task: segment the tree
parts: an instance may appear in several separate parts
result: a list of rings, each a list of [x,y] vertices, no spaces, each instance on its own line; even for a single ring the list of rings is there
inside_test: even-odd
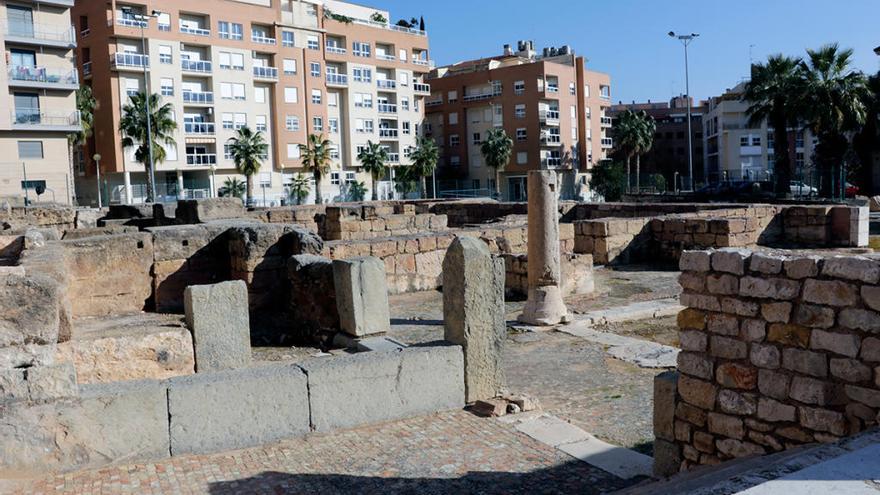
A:
[[[864,103],[867,110],[865,123],[861,130],[853,139],[853,145],[860,161],[859,176],[859,183],[861,190],[870,195],[876,194],[879,185],[874,182],[873,164],[874,154],[880,150],[880,71],[874,75],[869,77],[867,82],[868,92]]]
[[[236,132],[235,136],[228,141],[230,153],[237,169],[246,179],[246,203],[249,207],[253,205],[253,176],[260,170],[262,157],[266,155],[268,151],[268,146],[261,131],[254,132],[249,127],[245,126]]]
[[[370,16],[370,20],[374,21],[375,22],[384,24],[388,22],[387,18],[382,14],[380,12],[376,11]]]
[[[75,148],[84,146],[89,138],[93,135],[94,119],[94,110],[96,105],[96,101],[94,97],[90,86],[82,85],[76,92],[76,104],[80,117],[81,128],[76,132],[68,134],[70,177],[74,178],[74,162]]]
[[[486,137],[483,141],[480,148],[481,153],[487,166],[493,169],[495,178],[495,190],[496,196],[500,197],[500,187],[499,174],[506,166],[509,162],[512,154],[513,142],[506,133],[503,128],[495,128],[488,131]]]
[[[299,145],[302,161],[305,169],[312,172],[315,185],[315,204],[322,204],[321,183],[322,177],[329,171],[330,161],[331,161],[330,154],[332,143],[321,135],[310,134],[307,138],[307,143]]]
[[[370,173],[372,180],[372,201],[378,200],[378,186],[379,178],[385,175],[387,168],[385,164],[388,159],[388,154],[385,148],[379,144],[368,141],[365,147],[361,149],[357,157],[367,172]]]
[[[802,91],[799,96],[807,125],[818,138],[816,153],[820,174],[822,178],[820,194],[829,197],[837,190],[843,190],[842,184],[833,186],[847,157],[849,146],[848,134],[856,130],[865,123],[866,115],[865,102],[868,96],[865,74],[851,68],[853,49],[840,49],[837,44],[828,44],[816,50],[807,50],[807,59],[800,64],[803,75]]]
[[[617,118],[614,124],[613,131],[615,144],[626,161],[626,189],[629,190],[631,183],[631,158],[636,157],[635,189],[637,193],[640,189],[640,156],[650,150],[656,130],[656,124],[653,118],[644,111],[635,112],[631,110],[624,110]]]
[[[173,116],[173,106],[169,103],[160,106],[160,95],[153,93],[147,98],[145,93],[139,92],[130,96],[129,102],[123,106],[119,129],[123,135],[122,146],[126,147],[137,146],[135,153],[135,160],[143,164],[145,168],[147,184],[147,203],[156,200],[153,196],[153,173],[155,164],[164,162],[166,157],[166,146],[175,146],[176,143],[172,135],[177,126]],[[152,140],[148,139],[147,126],[147,105],[149,109],[151,134]],[[152,153],[154,163],[149,163],[149,153],[148,142],[152,142]]]
[[[426,196],[426,177],[433,173],[439,160],[439,150],[434,140],[429,138],[419,137],[417,141],[417,146],[410,154],[414,175],[419,178],[419,189],[420,197],[424,199]]]
[[[228,178],[224,181],[224,185],[218,191],[220,197],[235,197],[242,199],[246,191],[246,187],[243,182],[236,178]]]
[[[746,85],[742,99],[750,104],[747,110],[750,128],[760,128],[765,119],[774,132],[775,185],[776,196],[783,197],[791,194],[792,165],[789,154],[788,128],[797,125],[800,115],[798,96],[803,81],[802,60],[781,55],[771,55],[766,62],[752,65],[751,79]]]
[[[363,201],[366,195],[366,185],[362,182],[354,182],[349,185],[348,193],[348,197],[349,201],[354,201],[356,202]]]
[[[303,202],[308,195],[311,187],[309,178],[298,172],[297,175],[293,177],[289,190],[289,197],[294,200],[297,205],[303,204]]]
[[[591,169],[591,177],[589,183],[590,188],[603,196],[606,201],[619,201],[624,193],[627,180],[627,176],[624,167],[621,163],[608,160],[602,160]]]
[[[396,168],[395,181],[395,188],[406,200],[406,196],[414,192],[419,189],[420,178],[423,178],[413,164],[409,166],[404,166]]]

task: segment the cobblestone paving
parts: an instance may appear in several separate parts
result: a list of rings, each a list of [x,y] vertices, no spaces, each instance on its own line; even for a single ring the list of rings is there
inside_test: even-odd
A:
[[[439,494],[479,493],[490,494],[579,493],[586,494],[608,492],[624,487],[625,482],[515,431],[513,427],[492,419],[478,418],[463,410],[325,434],[316,434],[267,446],[214,455],[181,457],[153,463],[138,464],[60,475],[42,480],[14,493],[164,494],[177,493],[242,494],[321,493],[395,494],[400,493]]]

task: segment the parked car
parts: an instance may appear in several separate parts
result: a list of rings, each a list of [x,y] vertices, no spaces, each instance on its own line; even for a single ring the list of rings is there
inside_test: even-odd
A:
[[[810,196],[814,196],[818,194],[818,190],[817,189],[806,184],[801,181],[796,181],[792,180],[790,183],[790,191],[793,196],[797,197]]]

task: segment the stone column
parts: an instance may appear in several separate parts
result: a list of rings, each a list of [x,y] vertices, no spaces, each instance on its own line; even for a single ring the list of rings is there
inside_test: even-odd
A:
[[[184,292],[185,320],[192,333],[197,373],[244,367],[251,362],[250,330],[247,286],[244,281],[237,280],[208,285],[196,285],[187,287]]]
[[[567,321],[568,313],[562,298],[559,237],[558,190],[557,173],[549,170],[528,171],[528,299],[519,320],[527,324],[547,326]]]
[[[501,258],[492,256],[486,244],[481,240],[470,237],[457,237],[449,247],[443,262],[443,304],[445,340],[462,346],[464,354],[464,371],[466,402],[492,398],[497,396],[503,385],[503,375],[501,361],[503,344],[506,336],[504,297],[505,265]]]

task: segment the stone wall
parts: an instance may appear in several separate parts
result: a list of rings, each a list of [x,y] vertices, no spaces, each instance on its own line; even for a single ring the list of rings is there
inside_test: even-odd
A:
[[[814,256],[740,250],[687,251],[680,260],[683,310],[678,319],[682,352],[679,356],[677,387],[664,387],[673,391],[655,401],[655,433],[668,466],[674,465],[667,456],[676,456],[684,469],[698,464],[711,464],[737,457],[774,452],[812,442],[830,442],[876,425],[880,408],[880,312],[880,259],[851,256]]]
[[[437,215],[428,213],[416,214],[414,205],[400,205],[379,204],[369,205],[327,206],[322,237],[327,240],[358,240],[391,237],[429,232],[438,232],[447,230],[447,219],[445,215]]]
[[[595,286],[593,272],[593,260],[591,255],[585,255],[569,253],[561,254],[561,289],[564,297],[593,293]],[[500,254],[505,263],[505,293],[507,297],[525,297],[528,293],[528,254]]]

